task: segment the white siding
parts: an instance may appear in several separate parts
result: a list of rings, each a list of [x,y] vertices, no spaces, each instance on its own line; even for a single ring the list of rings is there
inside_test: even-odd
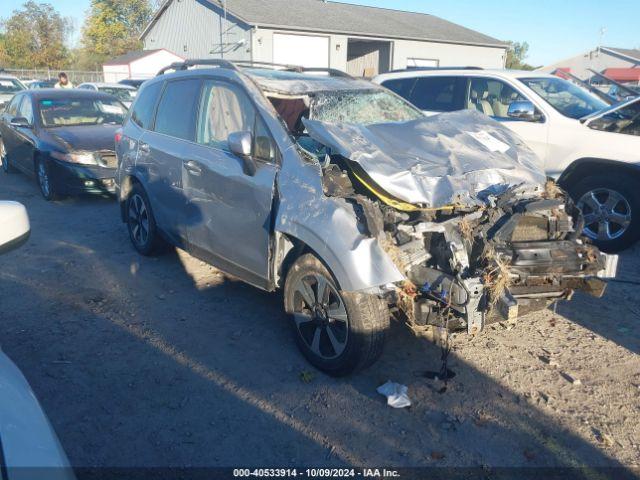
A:
[[[128,65],[104,65],[103,68],[104,82],[112,83],[116,83],[119,81],[130,77]]]
[[[409,59],[420,59],[437,61],[439,67],[456,66],[475,66],[485,68],[504,68],[506,49],[501,48],[429,42],[401,40],[395,40],[392,65],[392,69],[403,69],[413,62]]]
[[[134,78],[150,78],[156,75],[159,70],[175,62],[183,61],[185,59],[168,51],[162,50],[134,61],[130,63],[131,77]]]

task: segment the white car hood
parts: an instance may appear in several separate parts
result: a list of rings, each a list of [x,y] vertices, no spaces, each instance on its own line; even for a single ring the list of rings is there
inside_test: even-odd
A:
[[[511,187],[523,185],[541,189],[546,181],[542,163],[530,149],[512,131],[479,112],[466,110],[424,118],[402,123],[390,123],[369,125],[333,124],[310,120],[303,121],[310,136],[343,157],[357,163],[378,186],[397,199],[429,208],[439,208],[451,205],[485,205],[490,195],[499,195]]]

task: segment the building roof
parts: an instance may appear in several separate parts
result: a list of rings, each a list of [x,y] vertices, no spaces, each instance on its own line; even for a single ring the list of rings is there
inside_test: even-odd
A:
[[[250,26],[265,27],[378,37],[492,46],[505,48],[507,43],[432,15],[427,14],[319,0],[226,0],[227,13]],[[144,37],[159,17],[173,0],[166,0],[142,35]],[[213,6],[221,8],[222,0],[204,0]]]
[[[602,50],[609,51],[616,53],[623,56],[628,57],[637,61],[640,62],[640,49],[629,49],[610,47],[601,47]]]
[[[619,82],[640,82],[640,68],[608,68],[602,73],[612,79]]]
[[[145,57],[155,53],[163,49],[154,49],[152,50],[144,50],[132,51],[114,58],[106,62],[102,65],[119,65],[128,64],[134,61]]]

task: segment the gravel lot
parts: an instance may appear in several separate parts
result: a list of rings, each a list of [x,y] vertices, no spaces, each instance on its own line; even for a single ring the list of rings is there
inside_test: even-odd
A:
[[[422,372],[439,368],[439,348],[394,324],[383,358],[369,370],[350,378],[335,380],[311,368],[297,351],[282,306],[282,295],[265,293],[227,277],[178,250],[154,259],[140,257],[132,248],[114,200],[90,197],[47,203],[40,196],[35,183],[22,175],[0,176],[0,199],[18,200],[27,206],[32,222],[32,238],[24,248],[0,257],[0,344],[26,375],[47,413],[73,465],[108,467],[154,466],[469,466],[473,467],[640,466],[640,302],[635,284],[613,283],[603,301],[580,295],[552,310],[526,317],[511,330],[497,325],[477,337],[456,336],[450,362],[456,376],[443,394],[440,383],[425,379]],[[390,409],[375,388],[389,379],[407,385],[413,406],[404,410]],[[619,278],[640,281],[640,247],[623,254]]]

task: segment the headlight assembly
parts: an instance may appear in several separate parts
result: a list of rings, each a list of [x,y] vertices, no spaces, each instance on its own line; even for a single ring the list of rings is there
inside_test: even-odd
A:
[[[70,152],[66,153],[53,151],[51,154],[52,157],[62,161],[79,164],[92,165],[97,165],[97,159],[95,154],[91,152]]]

